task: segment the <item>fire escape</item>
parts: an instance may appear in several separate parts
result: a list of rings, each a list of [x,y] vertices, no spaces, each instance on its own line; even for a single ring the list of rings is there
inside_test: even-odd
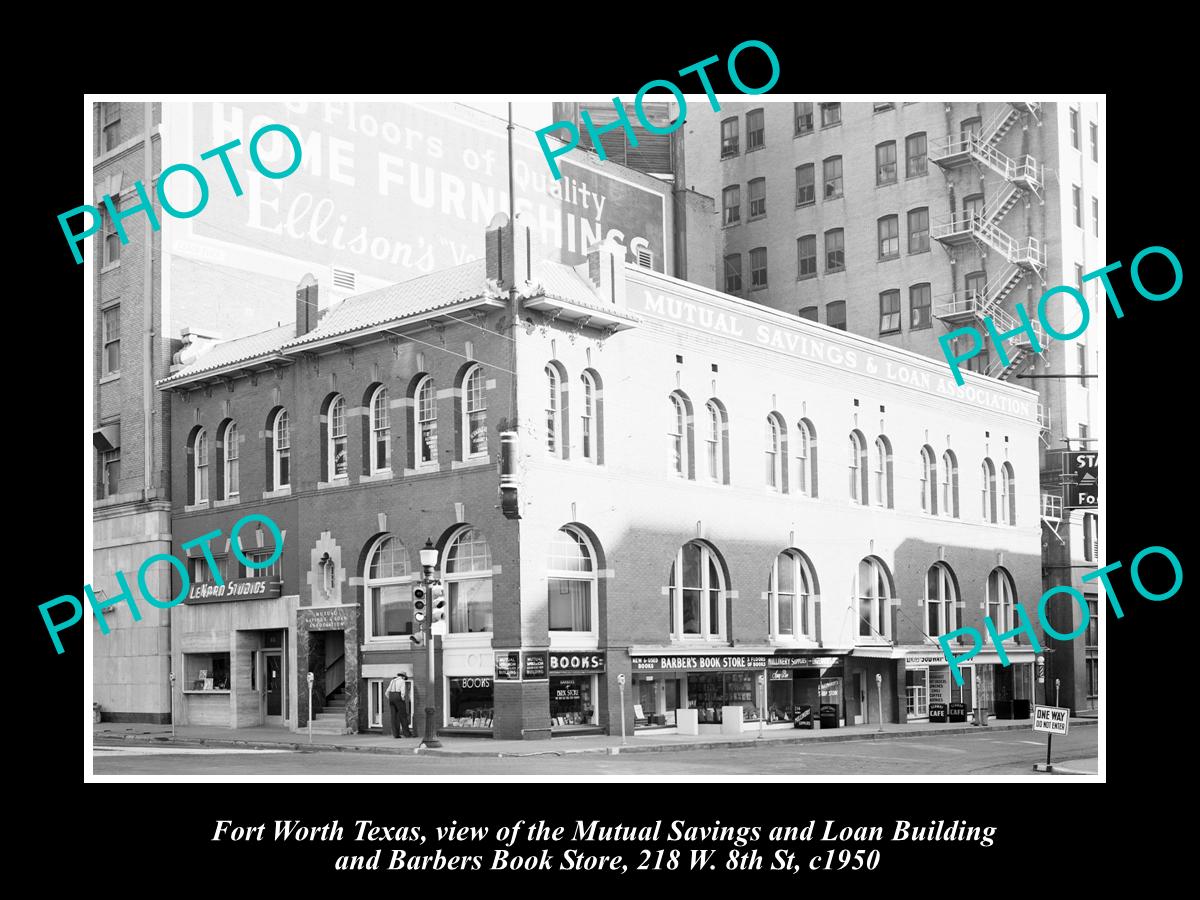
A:
[[[1001,306],[1003,302],[1029,274],[1043,279],[1047,261],[1040,241],[1032,235],[1018,241],[1000,226],[1018,202],[1042,201],[1043,173],[1035,158],[1027,154],[1014,159],[999,149],[999,144],[1023,114],[1038,120],[1040,103],[1005,103],[978,132],[968,131],[931,143],[929,158],[949,178],[952,172],[973,164],[982,178],[987,170],[1001,177],[1000,188],[982,208],[958,210],[931,225],[931,235],[953,256],[956,248],[975,244],[984,258],[992,250],[1005,261],[1001,269],[980,289],[961,290],[937,299],[933,313],[950,329],[970,324],[986,335],[983,319],[990,318],[998,332],[1010,332],[1019,327],[1019,320]],[[1027,334],[1023,331],[1007,343],[1008,364],[997,358],[985,374],[1007,381],[1036,353]],[[1031,324],[1043,352],[1046,346],[1046,336],[1035,318]]]

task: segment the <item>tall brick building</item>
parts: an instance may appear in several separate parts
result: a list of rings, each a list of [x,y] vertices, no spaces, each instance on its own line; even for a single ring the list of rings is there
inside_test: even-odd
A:
[[[171,611],[173,667],[183,678],[178,721],[239,727],[267,722],[355,731],[387,728],[382,689],[399,670],[415,676],[418,710],[428,700],[424,647],[414,643],[412,592],[426,538],[436,546],[449,607],[445,633],[436,639],[433,696],[440,731],[513,738],[625,728],[736,729],[764,714],[773,728],[823,709],[830,725],[925,716],[931,703],[961,702],[1011,716],[1035,696],[1028,636],[1009,639],[1006,668],[990,644],[974,659],[964,688],[954,686],[934,637],[990,616],[1012,628],[1015,602],[1038,594],[1037,394],[972,374],[961,389],[929,359],[625,263],[612,242],[596,246],[577,267],[556,261],[519,216],[513,227],[501,216],[488,231],[485,258],[346,299],[316,320],[311,279],[298,288],[296,322],[186,357],[160,385],[170,398],[173,548],[191,569],[190,597]],[[227,540],[234,522],[249,514],[267,514],[283,531],[282,557],[262,574],[241,567]],[[215,564],[237,590],[217,590],[197,539],[212,532]],[[245,529],[239,541],[246,554],[273,554],[271,532]],[[516,435],[514,462],[501,473],[500,437]],[[307,674],[314,674],[314,709],[309,711]]]
[[[1003,332],[1017,327],[1016,303],[1022,304],[1036,324],[1038,299],[1047,288],[1063,284],[1078,287],[1088,298],[1091,328],[1072,341],[1042,339],[1040,354],[1021,336],[1008,343],[1008,365],[988,345],[966,365],[982,374],[1027,385],[1039,391],[1043,588],[1067,584],[1087,595],[1094,623],[1084,638],[1051,644],[1046,677],[1062,679],[1062,702],[1077,711],[1098,706],[1097,584],[1079,578],[1099,565],[1097,510],[1063,510],[1063,452],[1096,449],[1095,377],[1105,304],[1099,279],[1083,284],[1082,276],[1106,265],[1105,106],[1096,102],[971,102],[899,103],[782,102],[761,98],[753,102],[726,103],[718,113],[702,102],[691,105],[681,138],[687,153],[687,186],[716,197],[721,219],[718,271],[725,292],[945,362],[937,338],[966,325],[984,332],[984,316]],[[1047,308],[1050,321],[1060,333],[1074,332],[1082,314],[1069,297],[1060,296]],[[1082,614],[1063,605],[1054,626],[1063,633],[1075,632]]]

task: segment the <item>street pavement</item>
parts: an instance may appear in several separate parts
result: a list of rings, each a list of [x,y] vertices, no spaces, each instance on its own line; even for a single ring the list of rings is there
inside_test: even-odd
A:
[[[502,758],[400,755],[348,751],[246,750],[238,748],[191,748],[164,746],[133,746],[97,741],[93,757],[96,776],[129,776],[304,777],[323,778],[349,776],[454,778],[458,780],[487,780],[501,777],[548,779],[653,777],[798,776],[1032,776],[1033,763],[1045,763],[1045,738],[1027,729],[923,736],[883,741],[855,740],[832,743],[809,741],[764,741],[759,745],[614,755],[563,753],[550,748]],[[1066,736],[1055,736],[1053,764],[1081,773],[1096,773],[1098,728],[1075,728]],[[1037,777],[1072,778],[1070,774],[1056,773]]]

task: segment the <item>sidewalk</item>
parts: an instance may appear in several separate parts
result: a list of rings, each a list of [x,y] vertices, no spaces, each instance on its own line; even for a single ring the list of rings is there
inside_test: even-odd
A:
[[[767,742],[837,742],[867,740],[892,740],[930,736],[1017,731],[1032,733],[1032,720],[993,720],[986,728],[960,724],[886,724],[882,733],[876,725],[850,726],[834,729],[764,731],[761,740],[754,731],[733,735],[709,735],[695,736],[647,733],[629,737],[623,746],[619,736],[593,735],[534,741],[500,740],[485,738],[443,737],[439,749],[419,749],[419,738],[398,739],[378,734],[331,735],[313,734],[310,744],[307,733],[264,727],[236,729],[179,725],[173,742],[170,726],[116,723],[103,723],[92,726],[96,746],[130,745],[231,747],[249,750],[286,748],[295,750],[429,755],[456,757],[506,757],[547,755],[639,753],[756,746]],[[1071,719],[1073,727],[1098,726],[1097,719]]]

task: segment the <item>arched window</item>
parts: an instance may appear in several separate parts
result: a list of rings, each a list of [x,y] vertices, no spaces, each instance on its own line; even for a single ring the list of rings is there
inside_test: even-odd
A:
[[[414,434],[417,438],[415,459],[416,467],[436,467],[438,462],[437,413],[435,385],[432,376],[426,375],[419,382],[414,393]]]
[[[783,429],[776,415],[772,414],[767,417],[765,453],[766,453],[766,484],[773,490],[782,492],[786,491],[783,472],[786,452],[782,445],[782,436]]]
[[[921,448],[921,464],[922,468],[921,481],[921,507],[922,511],[931,515],[937,515],[937,475],[936,464],[933,450],[927,445]]]
[[[225,427],[222,438],[222,480],[224,491],[224,499],[232,499],[239,496],[239,476],[240,472],[238,430],[235,422],[229,421]]]
[[[1011,576],[1005,568],[997,567],[990,572],[987,581],[986,594],[987,614],[991,619],[998,633],[1005,633],[1013,628],[1014,605],[1016,601],[1016,592]],[[986,640],[991,641],[991,634],[983,628]]]
[[[728,483],[727,476],[728,439],[727,418],[723,405],[713,397],[706,405],[706,470],[709,479],[716,483]]]
[[[892,508],[893,502],[892,456],[890,442],[886,436],[880,435],[875,442],[873,466],[874,496],[874,501],[876,505]]]
[[[369,557],[365,581],[366,591],[366,630],[369,640],[414,634],[413,607],[412,588],[418,577],[410,570],[409,552],[397,537],[385,536],[378,540]]]
[[[481,365],[474,365],[466,374],[463,380],[462,425],[463,445],[461,451],[463,459],[486,457],[488,453],[486,400],[484,370]]]
[[[958,597],[953,575],[949,567],[943,563],[937,563],[929,568],[926,579],[925,600],[927,610],[928,632],[929,636],[935,636],[948,634],[957,628],[956,610]]]
[[[582,394],[580,421],[580,428],[581,450],[583,459],[588,462],[595,463],[599,462],[598,441],[598,427],[596,422],[597,386],[592,372],[585,371],[581,374]]]
[[[797,460],[797,491],[802,495],[813,497],[817,497],[816,439],[815,430],[808,419],[801,419],[797,424],[796,456]]]
[[[1016,526],[1016,505],[1015,473],[1011,463],[1006,461],[1001,467],[1000,478],[1000,491],[999,512],[1001,521],[1011,526]]]
[[[865,441],[859,431],[852,431],[849,436],[849,496],[852,501],[865,505],[869,504],[866,448]]]
[[[594,554],[586,538],[573,528],[563,528],[556,533],[550,545],[547,566],[549,631],[595,632],[598,617],[597,604],[597,568]]]
[[[547,364],[544,370],[547,381],[546,408],[546,447],[549,455],[560,458],[566,458],[565,439],[562,412],[563,407],[561,377],[556,365]]]
[[[808,560],[799,551],[787,550],[776,556],[769,575],[768,592],[770,607],[771,635],[776,638],[814,637],[815,616],[812,607],[815,581]]]
[[[996,473],[994,465],[990,458],[985,458],[981,467],[981,473],[982,485],[981,489],[982,511],[983,522],[996,522],[997,518],[996,503]]]
[[[372,474],[391,470],[391,437],[389,393],[386,387],[380,386],[375,391],[370,401],[370,429],[371,433],[370,470]]]
[[[205,429],[200,429],[193,437],[193,502],[198,504],[208,502],[208,437]]]
[[[273,442],[272,465],[274,490],[290,485],[290,424],[287,409],[280,409],[277,413],[272,428]]]
[[[686,477],[686,448],[685,444],[686,426],[686,415],[684,405],[680,396],[674,393],[669,396],[671,406],[668,435],[668,458],[671,472],[681,477]]]
[[[890,639],[890,625],[889,604],[892,593],[891,586],[891,576],[883,562],[875,557],[868,557],[861,560],[858,566],[855,587],[855,593],[859,618],[858,636]]]
[[[943,455],[942,459],[941,486],[941,511],[943,515],[959,517],[958,471],[956,458],[952,451],[947,450]]]
[[[446,552],[443,578],[447,591],[449,611],[449,631],[453,633],[492,632],[492,564],[489,545],[481,532],[472,528],[463,528],[449,543]]]
[[[346,406],[344,397],[337,395],[329,406],[328,419],[328,444],[327,448],[328,470],[327,476],[330,481],[336,478],[348,478],[348,470]]]
[[[668,584],[671,636],[676,639],[691,637],[703,639],[721,639],[725,631],[725,584],[722,569],[715,552],[707,545],[698,541],[692,541],[680,548],[670,570]]]

